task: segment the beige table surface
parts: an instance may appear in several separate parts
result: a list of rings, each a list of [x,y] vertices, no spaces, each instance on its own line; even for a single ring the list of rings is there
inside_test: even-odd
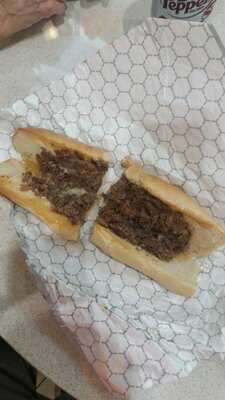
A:
[[[53,319],[47,305],[35,287],[25,264],[23,253],[20,249],[13,227],[9,219],[9,206],[0,199],[0,335],[4,338],[24,357],[32,364],[61,387],[79,400],[102,400],[111,399],[88,365],[80,351],[68,342]],[[70,2],[64,22],[56,20],[57,30],[42,24],[23,34],[0,51],[0,107],[3,107],[28,94],[36,87],[42,83],[60,76],[72,67],[76,63],[81,61],[88,55],[142,20],[150,14],[151,0],[103,0],[104,4],[93,2],[91,7],[87,7],[87,0],[81,0],[81,4],[74,2]],[[138,392],[134,400],[169,400],[225,400],[225,366],[223,361],[214,360],[201,363],[198,367],[189,377],[174,384],[169,384],[155,387],[147,392]],[[217,0],[216,10],[210,19],[220,35],[221,39],[225,41],[225,0]],[[59,34],[57,38],[50,40],[51,36]]]

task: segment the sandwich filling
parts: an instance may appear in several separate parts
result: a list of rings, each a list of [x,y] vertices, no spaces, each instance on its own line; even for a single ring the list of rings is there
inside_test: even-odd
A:
[[[39,172],[37,176],[29,172],[24,173],[22,189],[25,190],[30,189],[38,196],[44,197],[50,201],[53,210],[66,216],[73,223],[83,222],[86,214],[96,200],[97,193],[102,183],[103,177],[109,167],[105,161],[89,158],[78,152],[66,149],[57,150],[53,153],[43,148],[41,152],[36,157]]]
[[[131,182],[124,176],[113,186],[105,196],[105,205],[100,211],[97,222],[101,225],[109,229],[114,233],[132,244],[145,250],[160,259],[166,261],[172,260],[177,255],[187,248],[191,237],[191,231],[188,223],[183,215],[179,212],[173,209],[141,187]]]

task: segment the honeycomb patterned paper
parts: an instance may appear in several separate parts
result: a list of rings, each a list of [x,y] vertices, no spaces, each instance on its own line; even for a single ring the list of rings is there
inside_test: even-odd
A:
[[[223,48],[208,25],[149,19],[141,25],[102,49],[95,56],[78,66],[63,78],[46,86],[1,112],[0,133],[0,161],[16,155],[11,146],[10,136],[15,127],[24,125],[40,126],[64,132],[69,136],[107,148],[113,153],[114,163],[107,176],[104,190],[121,174],[119,163],[121,159],[128,154],[139,160],[153,172],[180,185],[216,218],[223,224],[225,220],[225,73]],[[188,375],[201,359],[217,353],[223,357],[225,352],[225,250],[216,251],[203,261],[196,295],[188,299],[172,294],[140,273],[109,258],[90,243],[89,234],[98,210],[91,212],[82,230],[81,240],[77,243],[67,241],[55,235],[35,217],[16,206],[12,211],[13,220],[27,258],[27,264],[36,277],[38,285],[68,337],[79,345],[102,381],[112,393],[132,398],[134,391],[150,388],[153,384],[164,383]]]

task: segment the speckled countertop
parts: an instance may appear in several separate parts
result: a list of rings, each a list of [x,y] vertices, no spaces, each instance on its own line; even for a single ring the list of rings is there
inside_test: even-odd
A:
[[[74,348],[66,339],[53,319],[47,305],[37,290],[26,267],[23,254],[21,250],[12,225],[9,219],[9,208],[5,201],[0,200],[0,257],[0,335],[4,338],[24,357],[33,365],[61,387],[78,399],[83,400],[111,399],[88,365],[78,348]],[[64,21],[54,21],[54,25],[41,24],[29,31],[20,35],[0,51],[0,107],[3,107],[26,95],[43,82],[57,78],[67,71],[76,63],[81,61],[87,56],[131,27],[137,24],[150,14],[151,0],[111,0],[103,2],[105,6],[100,3],[94,2],[87,8],[87,0],[81,1],[81,7],[79,2],[70,2]],[[154,388],[144,393],[136,393],[136,399],[166,400],[170,398],[177,400],[213,399],[224,400],[225,388],[224,389],[225,375],[224,362],[216,360],[202,362],[194,372],[187,378],[175,383]],[[215,11],[210,19],[223,41],[225,40],[224,20],[225,16],[225,4],[223,0],[218,0]]]

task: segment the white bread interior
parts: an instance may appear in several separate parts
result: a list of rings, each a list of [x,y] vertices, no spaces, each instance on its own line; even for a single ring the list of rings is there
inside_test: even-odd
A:
[[[153,255],[143,250],[138,249],[132,244],[116,235],[108,229],[98,224],[95,224],[92,234],[91,240],[93,244],[101,249],[106,254],[122,263],[131,267],[151,278],[173,293],[188,297],[193,295],[196,290],[197,277],[200,269],[197,263],[193,260],[183,260],[182,262],[175,260],[169,262],[161,261]]]
[[[80,224],[75,225],[70,222],[68,218],[52,210],[51,205],[47,199],[37,196],[30,190],[22,191],[21,188],[23,174],[26,170],[25,164],[19,161],[12,159],[0,163],[0,194],[34,214],[43,221],[55,232],[63,236],[69,240],[78,240],[80,232]]]
[[[192,296],[195,292],[197,288],[197,279],[200,269],[197,263],[197,258],[205,256],[220,246],[225,245],[225,232],[197,203],[179,188],[170,184],[155,176],[151,175],[138,164],[130,159],[125,159],[122,164],[124,168],[124,173],[128,180],[142,187],[147,191],[167,204],[171,207],[183,213],[191,228],[192,234],[190,242],[187,250],[169,262],[163,261],[151,254],[133,245],[126,240],[121,238],[110,230],[96,223],[91,236],[91,241],[104,252],[113,258],[141,272],[147,276],[153,279],[172,292],[185,296]]]
[[[76,151],[84,155],[93,159],[102,160],[108,162],[109,158],[108,153],[104,150],[84,144],[64,136],[45,129],[28,127],[30,128],[20,128],[16,130],[12,140],[15,150],[22,155],[23,162],[9,160],[0,164],[0,193],[12,201],[28,210],[37,216],[49,226],[54,231],[70,240],[79,240],[81,224],[72,224],[67,217],[60,214],[52,210],[50,202],[45,198],[37,196],[30,190],[21,190],[22,177],[24,172],[29,171],[36,176],[39,172],[38,164],[36,157],[44,147],[47,151],[53,151],[64,148]]]

